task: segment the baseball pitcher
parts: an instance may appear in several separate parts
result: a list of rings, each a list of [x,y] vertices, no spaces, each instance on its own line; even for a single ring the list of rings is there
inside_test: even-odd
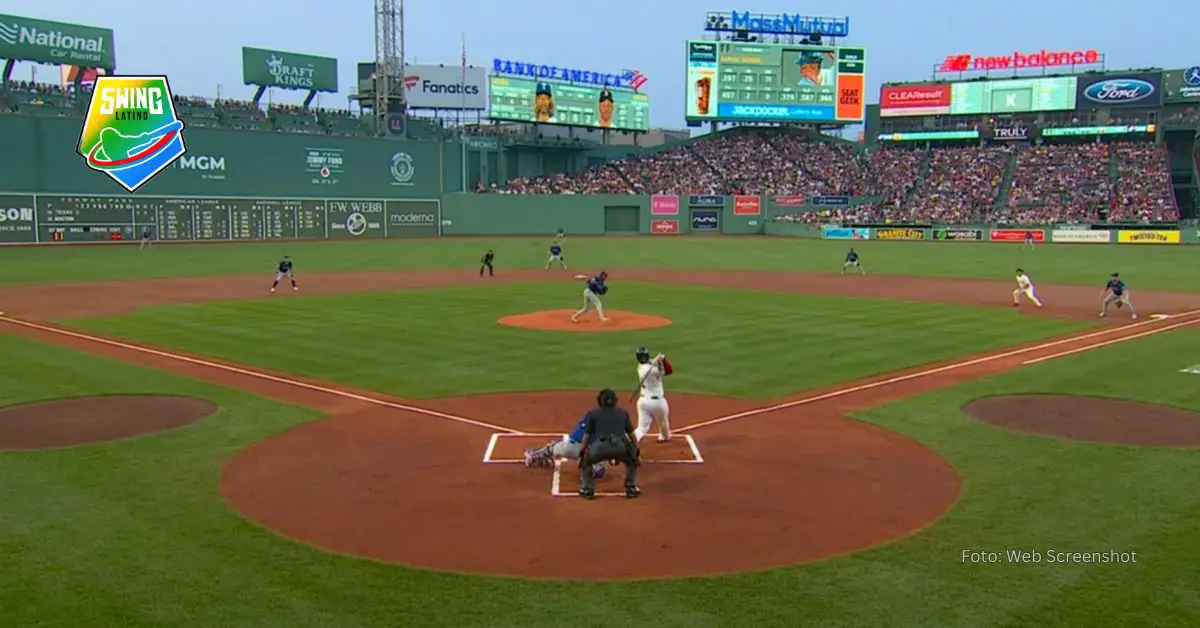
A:
[[[583,294],[584,300],[583,307],[571,316],[572,323],[579,323],[579,317],[585,314],[591,309],[595,309],[601,322],[607,322],[608,318],[604,314],[600,296],[606,294],[608,288],[606,282],[608,275],[606,271],[602,271],[593,277],[585,275],[575,275],[575,279],[587,281]]]

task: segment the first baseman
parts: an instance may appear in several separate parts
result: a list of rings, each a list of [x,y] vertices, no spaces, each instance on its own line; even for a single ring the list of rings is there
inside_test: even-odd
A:
[[[609,321],[603,311],[603,307],[599,297],[606,294],[608,288],[606,282],[608,275],[606,271],[602,271],[593,277],[585,275],[575,275],[575,279],[586,280],[586,285],[583,292],[584,300],[583,307],[571,316],[572,323],[579,323],[579,317],[586,313],[591,309],[595,309],[602,323]]]
[[[1039,308],[1043,308],[1043,305],[1036,295],[1035,288],[1030,278],[1023,269],[1017,267],[1015,276],[1017,288],[1013,290],[1012,294],[1014,306],[1019,306],[1022,295],[1027,298]]]
[[[1102,310],[1099,317],[1105,317],[1107,313],[1108,305],[1113,302],[1118,310],[1123,306],[1127,306],[1130,311],[1132,320],[1139,318],[1131,303],[1129,291],[1124,283],[1120,278],[1118,273],[1113,273],[1106,284],[1102,297]]]
[[[270,289],[271,293],[275,292],[280,280],[286,277],[290,280],[293,291],[297,291],[298,287],[294,278],[293,271],[293,263],[289,256],[285,256],[278,262],[276,277]]]
[[[670,409],[664,393],[663,378],[673,373],[673,367],[663,354],[658,354],[652,358],[647,347],[639,347],[634,354],[638,363],[637,370],[639,381],[637,408],[638,416],[638,425],[635,431],[635,438],[639,442],[648,432],[653,422],[657,422],[659,431],[657,442],[666,442],[670,437]]]
[[[852,267],[858,269],[863,276],[867,274],[860,262],[859,254],[852,247],[848,252],[846,256],[841,274],[845,274],[847,269]]]
[[[578,461],[582,452],[585,427],[587,415],[585,413],[580,419],[569,434],[559,441],[551,441],[541,448],[537,449],[527,449],[524,453],[524,466],[529,467],[553,467],[556,459],[568,459]],[[593,465],[593,475],[598,478],[606,475],[606,466],[602,461]]]

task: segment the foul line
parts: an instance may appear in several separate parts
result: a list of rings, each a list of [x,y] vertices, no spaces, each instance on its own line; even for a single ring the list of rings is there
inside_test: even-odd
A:
[[[678,428],[675,433],[689,432],[702,428],[800,406],[924,377],[1054,347],[1112,334],[1159,322],[1159,320],[1146,320],[1140,322],[1040,344],[925,370],[867,383],[793,401],[762,408],[745,411]],[[1109,341],[1101,345],[1091,345],[1081,350],[1087,350],[1169,330],[1181,326],[1200,321],[1199,319]],[[1200,310],[1192,310],[1171,316],[1172,318],[1200,314]]]
[[[441,412],[378,399],[345,391],[277,376],[240,367],[236,367],[182,355],[89,335],[12,318],[7,316],[0,315],[0,321],[83,340],[179,361],[283,384],[376,405],[423,415],[509,434],[522,434],[518,430]]]
[[[1200,319],[1193,320],[1174,324],[1161,328],[1150,330],[1136,334],[1106,341],[1085,347],[1073,349],[1042,357],[1027,360],[1022,363],[1023,366],[1036,364],[1063,357],[1116,344],[1130,340],[1163,332],[1197,323]]]

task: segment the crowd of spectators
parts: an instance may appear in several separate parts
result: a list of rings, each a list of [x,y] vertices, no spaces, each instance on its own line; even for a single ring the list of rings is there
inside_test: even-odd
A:
[[[1114,186],[1109,214],[1109,221],[1163,221],[1178,220],[1179,213],[1171,185],[1166,147],[1156,144],[1115,144],[1113,150],[1118,172],[1118,178]]]
[[[644,156],[616,161],[577,174],[512,180],[502,192],[522,194],[755,194],[765,196],[802,195],[870,196],[873,202],[846,207],[791,212],[776,219],[794,222],[958,223],[971,221],[1034,224],[1098,221],[1110,204],[1109,220],[1173,220],[1179,218],[1171,187],[1165,149],[1161,145],[1085,143],[1002,146],[881,147],[863,152],[844,142],[814,141],[802,135],[745,130]],[[1003,183],[1011,163],[1011,182],[1005,198]]]
[[[1096,220],[1110,193],[1109,145],[1093,143],[1079,144],[1029,146],[1017,149],[1015,168],[1009,190],[1008,203],[992,216],[995,221],[1007,223],[1033,224],[1051,222],[1086,222]]]

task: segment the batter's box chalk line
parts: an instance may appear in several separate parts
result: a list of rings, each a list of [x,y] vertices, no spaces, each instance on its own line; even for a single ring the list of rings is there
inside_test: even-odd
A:
[[[495,450],[501,438],[529,438],[541,440],[554,441],[565,439],[567,434],[539,433],[493,433],[490,437],[482,458],[483,464],[518,464],[524,462],[522,458],[511,459],[494,457]],[[688,433],[674,438],[682,438],[687,444],[692,455],[692,459],[672,459],[666,460],[644,459],[644,463],[655,464],[703,464],[704,460],[694,438]]]
[[[563,472],[563,460],[556,460],[552,476],[550,493],[554,497],[579,497],[578,492],[563,491],[561,487]],[[671,463],[678,464],[700,464],[704,462],[697,445],[691,435],[683,435],[695,458],[691,460],[645,460],[646,463],[657,464]],[[598,491],[594,494],[598,497],[625,497],[624,489],[617,491]],[[568,473],[578,473],[576,465],[572,465],[567,468]]]
[[[1194,374],[1200,374],[1200,365],[1195,365],[1188,368],[1181,369],[1179,372],[1183,373]]]

